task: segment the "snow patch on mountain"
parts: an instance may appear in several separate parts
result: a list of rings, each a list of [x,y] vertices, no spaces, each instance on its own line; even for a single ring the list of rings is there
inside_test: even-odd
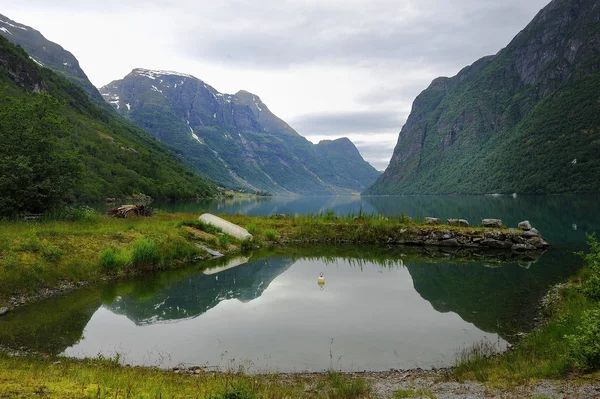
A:
[[[11,27],[12,27],[23,30],[27,31],[28,29],[22,26],[16,25],[6,21],[0,20],[0,23],[2,23]],[[4,30],[5,29],[1,29],[0,27],[0,30]]]
[[[40,62],[33,58],[34,57],[29,56],[29,58],[37,64],[42,67],[44,67],[44,64]]]

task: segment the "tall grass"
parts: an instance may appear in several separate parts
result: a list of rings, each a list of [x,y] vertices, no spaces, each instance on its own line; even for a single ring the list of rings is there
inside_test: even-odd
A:
[[[544,313],[547,317],[547,322],[542,326],[528,335],[511,350],[495,357],[486,345],[478,345],[462,353],[457,359],[456,367],[452,374],[458,380],[473,379],[501,384],[510,383],[523,383],[538,378],[561,378],[573,372],[590,372],[600,370],[600,301],[588,291],[589,284],[593,284],[594,278],[600,271],[594,265],[600,263],[600,246],[593,236],[588,238],[590,250],[584,257],[587,266],[567,284],[562,285],[557,292],[557,297],[546,306]]]

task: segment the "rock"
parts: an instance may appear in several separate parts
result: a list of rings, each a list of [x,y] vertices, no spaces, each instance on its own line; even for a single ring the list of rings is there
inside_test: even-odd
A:
[[[512,244],[512,250],[517,251],[524,251],[536,249],[531,245],[522,243]]]
[[[532,237],[527,240],[527,244],[528,244],[536,248],[544,248],[548,246],[548,243],[540,237]]]
[[[519,228],[523,230],[531,230],[532,228],[532,226],[530,222],[528,221],[523,221],[518,224],[518,228]]]
[[[9,308],[5,307],[1,307],[0,310],[0,317],[5,315],[9,312]]]
[[[252,235],[245,229],[214,215],[206,213],[199,217],[199,220],[212,225],[221,229],[223,232],[241,240],[248,239],[252,239]]]
[[[286,214],[274,214],[270,216],[271,218],[276,219],[283,219],[288,218],[288,215]]]
[[[485,239],[481,242],[481,246],[485,246],[490,248],[505,249],[510,248],[514,245],[511,242],[501,241],[489,238]]]
[[[447,219],[447,224],[451,226],[469,227],[469,223],[467,220],[463,219]]]
[[[441,222],[440,218],[426,217],[424,219],[424,223],[427,225],[440,225],[441,223]]]
[[[540,233],[537,229],[533,228],[531,230],[525,231],[522,235],[522,237],[526,238],[539,237],[540,237]]]
[[[497,228],[501,228],[502,226],[502,220],[500,219],[483,219],[482,222],[482,226],[484,227]]]
[[[457,247],[460,245],[457,239],[451,238],[453,239],[448,239],[444,240],[439,243],[440,246],[453,247]]]

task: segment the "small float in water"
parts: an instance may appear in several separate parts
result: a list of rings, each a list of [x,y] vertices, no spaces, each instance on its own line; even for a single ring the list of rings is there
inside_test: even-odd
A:
[[[318,278],[318,284],[321,288],[321,290],[323,290],[325,285],[325,279],[323,273],[320,273],[319,277]]]

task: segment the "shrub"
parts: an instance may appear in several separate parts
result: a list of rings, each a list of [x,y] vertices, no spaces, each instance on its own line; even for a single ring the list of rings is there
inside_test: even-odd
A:
[[[279,238],[278,234],[272,229],[266,229],[264,233],[265,238],[270,241],[277,241]]]
[[[250,251],[254,248],[255,244],[254,245],[254,240],[250,238],[245,238],[241,243],[241,250],[242,252],[246,252]]]
[[[42,245],[40,239],[35,235],[28,237],[20,246],[20,250],[35,252],[39,252],[42,248]]]
[[[134,266],[139,266],[154,265],[159,263],[160,259],[158,248],[155,242],[146,238],[141,238],[134,241],[132,245],[131,261]]]
[[[50,243],[49,243],[44,246],[43,246],[41,251],[44,258],[50,261],[55,261],[59,259],[64,253],[64,251],[54,244]]]
[[[123,269],[131,264],[131,256],[128,250],[120,249],[106,248],[108,249],[103,250],[100,256],[100,265],[105,269],[111,270],[116,269]]]
[[[251,234],[254,235],[260,234],[260,230],[258,226],[254,223],[251,223],[246,226],[247,231]]]
[[[600,300],[600,244],[596,239],[595,235],[588,236],[588,245],[591,250],[587,253],[580,253],[580,255],[588,266],[590,275],[584,281],[581,288],[582,292],[589,298],[596,301]]]
[[[221,247],[226,249],[229,248],[230,242],[230,237],[227,235],[221,235],[219,238],[219,243]]]
[[[579,368],[585,371],[594,371],[600,369],[600,308],[596,308],[585,312],[580,324],[577,328],[576,334],[567,336],[569,342],[570,350],[569,354],[575,365]]]

